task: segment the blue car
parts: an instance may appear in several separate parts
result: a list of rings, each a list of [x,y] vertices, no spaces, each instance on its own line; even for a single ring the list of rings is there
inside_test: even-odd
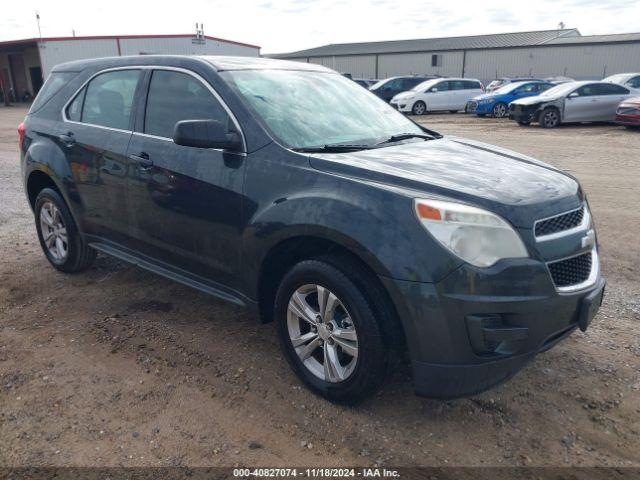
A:
[[[503,117],[507,115],[509,103],[513,101],[524,97],[535,96],[556,85],[552,83],[541,81],[526,81],[510,83],[501,88],[490,93],[479,95],[468,101],[465,110],[468,113],[474,113],[480,116],[490,115],[494,117]]]

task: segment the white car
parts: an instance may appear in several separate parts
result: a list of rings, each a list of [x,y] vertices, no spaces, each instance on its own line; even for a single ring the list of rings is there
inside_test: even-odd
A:
[[[428,80],[419,84],[411,90],[399,94],[393,97],[390,103],[401,112],[416,115],[421,115],[431,111],[449,111],[453,113],[464,109],[468,100],[484,92],[482,84],[478,79],[458,78],[445,78]]]
[[[640,73],[620,73],[607,77],[601,81],[605,82],[616,83],[624,86],[636,89],[640,89]]]

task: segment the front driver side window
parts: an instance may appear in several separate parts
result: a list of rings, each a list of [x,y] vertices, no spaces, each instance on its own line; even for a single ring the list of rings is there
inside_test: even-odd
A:
[[[191,75],[181,72],[162,70],[155,70],[152,75],[147,98],[144,127],[144,133],[161,137],[172,138],[176,123],[183,120],[202,120],[206,119],[219,121],[228,126],[229,116],[221,104],[201,81]]]

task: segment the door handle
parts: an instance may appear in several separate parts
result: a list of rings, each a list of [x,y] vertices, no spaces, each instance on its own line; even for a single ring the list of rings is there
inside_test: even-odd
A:
[[[149,156],[146,152],[142,152],[139,154],[132,154],[128,157],[139,164],[141,169],[145,170],[150,169],[153,165],[153,161],[149,157]]]
[[[71,147],[76,143],[73,132],[68,131],[66,134],[62,134],[58,136],[58,137],[62,144],[66,147]]]

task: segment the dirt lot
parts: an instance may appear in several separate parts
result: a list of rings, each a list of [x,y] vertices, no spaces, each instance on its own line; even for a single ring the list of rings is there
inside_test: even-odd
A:
[[[26,110],[0,107],[0,377],[0,465],[146,466],[175,465],[436,465],[640,465],[640,236],[640,133],[611,126],[574,126],[547,132],[536,127],[522,128],[510,122],[457,115],[429,115],[419,120],[439,131],[495,143],[539,158],[576,174],[587,191],[599,231],[604,271],[609,283],[604,304],[595,324],[585,335],[579,332],[537,359],[509,383],[474,398],[444,402],[414,397],[407,368],[398,372],[379,395],[356,408],[332,405],[303,389],[280,355],[274,325],[260,325],[242,311],[198,292],[102,255],[87,273],[65,277],[49,266],[41,253],[20,180],[16,128]]]

